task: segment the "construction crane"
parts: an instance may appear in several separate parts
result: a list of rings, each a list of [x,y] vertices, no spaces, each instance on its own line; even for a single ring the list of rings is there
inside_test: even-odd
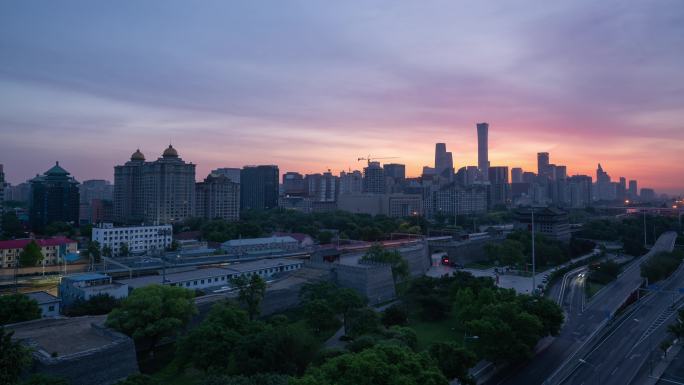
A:
[[[376,160],[393,159],[398,159],[398,157],[371,157],[371,155],[367,155],[366,157],[361,157],[357,158],[357,162],[358,161],[366,160],[368,164],[369,166],[371,162]]]

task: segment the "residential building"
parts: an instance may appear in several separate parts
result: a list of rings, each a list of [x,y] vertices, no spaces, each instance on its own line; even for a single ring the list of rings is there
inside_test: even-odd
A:
[[[297,172],[286,172],[282,177],[283,193],[285,196],[292,197],[303,196],[307,194],[307,189],[305,184],[303,175]]]
[[[514,216],[515,220],[514,225],[515,228],[530,231],[533,229],[532,222],[534,222],[534,232],[543,234],[552,239],[563,241],[569,241],[571,237],[568,212],[552,207],[528,207],[515,210]]]
[[[523,179],[522,177],[523,173],[523,169],[521,168],[516,167],[511,169],[511,182],[514,183],[523,183]]]
[[[639,196],[640,196],[640,200],[643,202],[652,202],[656,199],[656,195],[654,190],[650,188],[641,188]]]
[[[435,205],[433,215],[440,213],[443,215],[469,215],[486,213],[488,207],[487,190],[486,185],[480,185],[476,184],[467,186],[463,186],[453,183],[442,187],[434,194]]]
[[[361,172],[357,170],[348,172],[342,171],[339,178],[340,182],[340,194],[360,194],[363,190],[363,176]]]
[[[366,194],[344,194],[339,196],[338,203],[338,209],[344,211],[361,214],[378,215],[386,215],[392,217],[398,217],[423,216],[423,209],[422,194],[416,194],[395,193],[387,194]]]
[[[538,152],[537,155],[537,176],[545,178],[551,178],[551,172],[550,161],[548,152]]]
[[[146,162],[142,167],[144,214],[145,223],[164,224],[179,222],[194,216],[196,199],[195,194],[195,165],[184,161],[180,158],[176,149],[170,145],[164,151],[161,157],[152,162]]]
[[[24,202],[28,202],[30,193],[30,187],[29,183],[24,182],[17,185],[11,185],[6,182],[5,185],[5,191],[4,196],[6,201],[12,200],[13,201]]]
[[[4,169],[2,164],[0,164],[0,218],[2,218],[4,211],[5,189],[5,184]],[[0,221],[0,234],[2,234],[2,226],[1,228],[2,223]]]
[[[23,250],[31,241],[35,241],[37,245],[41,248],[41,252],[43,256],[43,260],[42,264],[47,265],[56,265],[62,263],[65,256],[71,253],[76,253],[78,249],[76,241],[63,237],[52,237],[54,238],[34,239],[29,239],[31,238],[0,241],[0,268],[14,268],[20,254]]]
[[[570,197],[569,202],[571,208],[584,208],[590,206],[592,203],[592,180],[591,176],[583,175],[575,175],[568,178],[568,188]]]
[[[130,160],[123,165],[114,166],[114,190],[113,194],[114,208],[114,221],[123,224],[142,223],[145,219],[144,185],[143,184],[143,167],[145,164],[145,158],[138,148],[131,156]]]
[[[451,152],[446,152],[446,143],[436,143],[435,150],[435,162],[434,173],[438,175],[450,175],[454,173],[453,157]]]
[[[105,200],[113,200],[113,185],[109,181],[100,179],[94,180],[86,180],[82,182],[79,186],[80,200],[81,203],[90,203],[92,199]]]
[[[240,184],[232,181],[226,175],[210,174],[204,181],[196,184],[196,194],[195,216],[207,219],[222,219],[228,221],[238,221],[240,212]]]
[[[71,223],[77,226],[79,217],[79,197],[78,182],[64,169],[57,163],[41,176],[37,176],[30,180],[29,216],[32,229],[37,232],[43,231],[46,226],[54,222],[60,222]]]
[[[399,183],[403,181],[406,177],[405,164],[390,163],[388,164],[384,164],[383,167],[385,174],[386,178],[392,178],[395,183]]]
[[[44,291],[39,291],[35,292],[24,293],[27,297],[37,302],[38,305],[41,311],[41,318],[54,317],[59,316],[60,312],[60,307],[61,299],[50,294]]]
[[[315,202],[336,202],[339,189],[339,179],[333,175],[330,170],[322,174],[309,174],[305,176],[306,195]]]
[[[223,175],[227,177],[232,181],[239,184],[240,183],[240,179],[241,169],[239,168],[217,168],[219,169],[212,170],[210,174]]]
[[[638,192],[637,181],[635,180],[629,180],[628,197],[631,200],[636,200],[638,197]]]
[[[490,184],[490,208],[499,205],[507,205],[509,201],[510,189],[508,174],[508,167],[504,166],[489,167],[489,175],[488,179]]]
[[[223,243],[221,247],[227,254],[239,254],[237,255],[260,253],[267,253],[289,251],[294,251],[299,249],[299,243],[295,238],[288,236],[271,236],[271,237],[244,239],[234,239]]]
[[[478,145],[478,168],[483,179],[483,181],[487,179],[489,174],[488,169],[489,169],[488,148],[488,131],[489,127],[488,123],[477,123]]]
[[[241,183],[240,206],[241,210],[250,210],[248,209],[262,210],[277,207],[278,203],[279,189],[279,168],[275,165],[260,165],[258,166],[245,166],[241,171],[240,179]]]
[[[100,295],[108,295],[119,300],[128,296],[128,285],[112,281],[112,279],[109,275],[98,273],[83,273],[81,274],[75,274],[62,277],[58,287],[58,292],[61,299],[63,308],[68,308],[79,301],[86,301],[95,296]]]
[[[385,170],[381,167],[379,162],[375,162],[369,161],[368,166],[364,168],[363,186],[363,190],[365,193],[376,194],[384,194],[386,190]]]
[[[162,253],[167,248],[171,246],[173,239],[173,230],[171,225],[134,226],[122,227],[116,227],[111,223],[103,223],[92,228],[92,241],[98,242],[101,248],[107,247],[112,250],[112,256],[120,256],[122,248],[126,245],[130,254],[135,255],[141,255],[147,253]]]

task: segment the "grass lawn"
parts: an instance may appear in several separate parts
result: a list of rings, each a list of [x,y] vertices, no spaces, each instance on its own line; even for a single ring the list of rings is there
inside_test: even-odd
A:
[[[455,342],[459,344],[463,344],[463,329],[456,319],[453,309],[451,314],[447,319],[440,321],[423,321],[419,319],[417,314],[412,316],[408,327],[414,330],[418,337],[418,349],[421,350],[427,349],[430,345],[436,342]]]

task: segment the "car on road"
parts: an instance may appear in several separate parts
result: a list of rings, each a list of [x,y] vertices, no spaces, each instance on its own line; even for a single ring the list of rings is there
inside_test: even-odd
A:
[[[458,263],[455,260],[451,259],[446,255],[443,255],[441,259],[441,264],[444,265],[453,267],[457,269],[462,269],[466,267],[462,264]]]

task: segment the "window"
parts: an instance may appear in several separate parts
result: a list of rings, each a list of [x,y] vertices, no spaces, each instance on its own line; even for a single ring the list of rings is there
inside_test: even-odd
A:
[[[50,305],[48,308],[48,311],[52,312],[53,310],[54,312],[54,305]]]

